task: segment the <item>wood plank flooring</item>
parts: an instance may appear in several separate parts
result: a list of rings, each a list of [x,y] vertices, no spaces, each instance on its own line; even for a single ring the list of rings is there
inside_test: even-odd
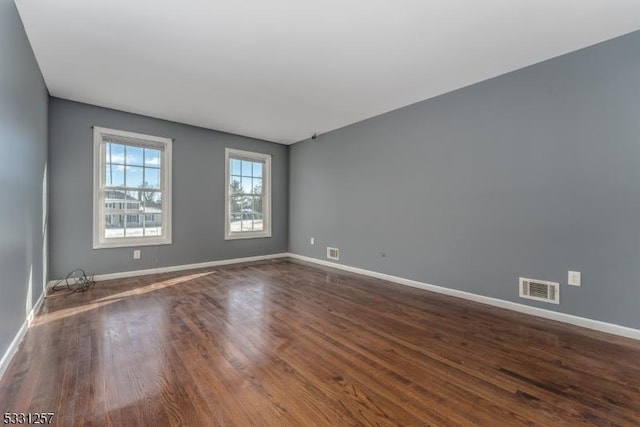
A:
[[[275,426],[430,425],[434,426],[603,425],[640,426],[640,342],[629,340],[352,274],[286,260],[257,263],[101,282],[88,292],[66,295],[63,291],[48,298],[0,384],[0,412],[55,412],[54,424],[64,426],[112,425]]]

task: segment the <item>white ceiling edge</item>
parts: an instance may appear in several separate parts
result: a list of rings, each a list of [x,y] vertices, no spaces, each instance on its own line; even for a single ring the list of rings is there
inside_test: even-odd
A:
[[[620,34],[588,45],[570,49],[553,57],[536,60],[513,69],[499,72],[498,74],[489,74],[476,80],[458,83],[456,87],[432,94],[427,97],[409,101],[405,104],[388,109],[371,112],[369,116],[356,119],[351,122],[341,123],[332,128],[321,130],[314,130],[303,136],[298,140],[290,140],[285,137],[278,139],[269,139],[256,134],[243,133],[243,129],[228,127],[221,123],[218,127],[211,127],[207,121],[193,121],[186,117],[182,119],[177,119],[172,115],[150,115],[144,110],[138,111],[134,108],[116,103],[103,104],[98,100],[94,100],[89,97],[83,97],[81,93],[71,99],[66,93],[58,94],[50,90],[50,95],[54,97],[95,106],[177,123],[221,132],[233,135],[255,139],[285,145],[290,145],[308,140],[314,135],[319,136],[358,123],[413,105],[471,86],[521,70],[548,61],[627,35],[638,30],[634,30],[628,33]]]
[[[487,74],[486,76],[464,82],[460,82],[457,86],[430,95],[426,98],[417,99],[391,109],[374,113],[370,116],[321,132],[316,132],[312,133],[305,138],[298,141],[290,142],[269,141],[288,145],[292,145],[298,142],[302,142],[311,138],[314,134],[318,136],[356,124],[398,110],[436,98],[468,87],[513,73],[536,65],[559,58],[563,56],[578,52],[621,37],[632,34],[640,30],[632,30],[632,31],[616,35],[582,46],[571,48],[565,52],[559,53],[552,57],[545,57],[539,60],[533,60],[529,63],[519,65],[512,69],[500,71],[495,74]]]
[[[51,96],[283,144],[290,144],[307,139],[314,133],[322,134],[629,33],[640,29],[640,2],[629,0],[476,0],[385,1],[327,0],[321,4],[301,4],[295,0],[279,0],[266,6],[258,0],[166,3],[147,0],[119,0],[84,2],[80,0],[15,0]]]

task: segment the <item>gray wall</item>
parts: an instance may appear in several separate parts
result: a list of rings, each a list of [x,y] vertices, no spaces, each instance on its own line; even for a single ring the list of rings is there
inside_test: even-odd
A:
[[[290,151],[290,252],[325,259],[327,244],[341,248],[340,263],[479,294],[633,327],[640,327],[640,87],[640,31],[630,35],[536,65],[417,104],[293,145]],[[561,281],[561,306],[518,299],[518,276]],[[566,278],[568,269],[582,271],[582,288],[567,287]],[[311,236],[316,237],[315,247],[308,244]]]
[[[75,268],[82,268],[91,273],[102,274],[285,252],[288,244],[288,147],[282,145],[98,107],[51,97],[50,104],[50,152],[49,159],[51,184],[50,195],[51,234],[50,239],[50,277],[59,278]],[[92,187],[93,137],[92,127],[98,126],[173,138],[173,245],[140,247],[143,257],[139,260],[133,260],[133,248],[104,249],[92,250]],[[272,238],[224,241],[224,147],[235,148],[272,154]]]
[[[46,204],[43,189],[46,182],[47,138],[47,111],[48,93],[13,1],[9,0],[0,0],[0,221],[0,358],[4,355],[31,308],[41,294],[46,280],[46,245],[44,219]]]

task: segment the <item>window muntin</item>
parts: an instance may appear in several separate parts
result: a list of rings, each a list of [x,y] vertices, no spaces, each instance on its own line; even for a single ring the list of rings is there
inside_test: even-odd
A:
[[[94,132],[94,248],[153,245],[171,243],[171,139],[95,127]]]
[[[270,182],[271,155],[249,152],[231,149],[226,149],[226,223],[225,227],[227,239],[271,237]]]

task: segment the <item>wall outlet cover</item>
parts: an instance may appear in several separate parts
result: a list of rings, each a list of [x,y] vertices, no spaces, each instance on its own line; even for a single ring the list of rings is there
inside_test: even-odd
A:
[[[140,259],[141,257],[141,251],[139,250],[134,250],[133,255],[133,259]]]
[[[568,274],[568,285],[580,287],[581,285],[581,273],[576,271],[569,271]]]

